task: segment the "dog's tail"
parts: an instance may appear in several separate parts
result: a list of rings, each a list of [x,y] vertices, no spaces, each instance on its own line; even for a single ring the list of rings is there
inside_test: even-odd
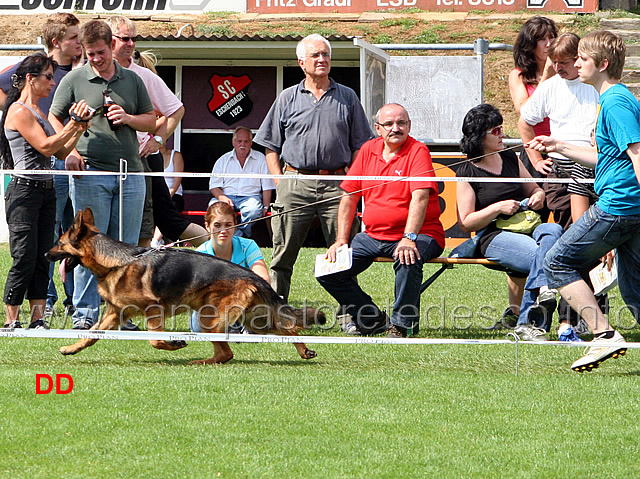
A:
[[[280,306],[279,311],[279,315],[282,322],[286,323],[292,320],[296,327],[303,329],[310,329],[314,326],[323,325],[326,323],[326,315],[320,310],[309,307],[301,309],[295,308],[287,304],[285,304]]]

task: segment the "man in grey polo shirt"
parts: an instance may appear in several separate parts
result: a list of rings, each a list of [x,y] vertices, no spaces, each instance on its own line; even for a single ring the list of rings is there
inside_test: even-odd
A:
[[[368,140],[374,137],[361,104],[353,90],[337,83],[329,78],[331,46],[325,38],[317,34],[312,34],[299,41],[296,50],[299,64],[305,74],[305,79],[299,84],[285,89],[275,101],[257,133],[254,142],[265,147],[268,167],[272,174],[298,175],[302,174],[343,175],[362,145]],[[273,257],[270,268],[271,283],[276,292],[287,300],[293,267],[314,217],[319,217],[327,245],[334,244],[337,233],[337,217],[339,200],[332,201],[307,207],[272,218],[273,240]],[[341,195],[338,181],[323,181],[287,179],[281,181],[275,180],[277,196],[272,206],[273,213],[279,213]]]
[[[104,114],[94,117],[87,134],[80,139],[75,150],[65,160],[67,170],[119,171],[120,158],[126,159],[128,172],[142,172],[142,166],[138,152],[136,130],[152,132],[156,127],[154,109],[142,80],[134,72],[124,69],[114,62],[112,54],[113,42],[111,30],[105,22],[94,20],[82,25],[80,32],[80,40],[85,50],[88,62],[83,68],[73,70],[64,77],[57,89],[50,109],[49,120],[57,131],[62,129],[71,104],[84,98],[95,109],[103,104],[103,92],[107,92],[114,102]],[[119,176],[83,176],[70,178],[70,194],[75,212],[91,206],[97,226],[101,232],[117,238],[119,233]],[[76,309],[73,315],[74,328],[83,329],[90,327],[97,320],[100,302],[96,279],[88,269],[81,267],[75,270],[73,303]],[[140,230],[145,192],[144,176],[127,176],[123,184],[123,241],[137,245]],[[117,131],[111,129],[107,120],[113,122]]]

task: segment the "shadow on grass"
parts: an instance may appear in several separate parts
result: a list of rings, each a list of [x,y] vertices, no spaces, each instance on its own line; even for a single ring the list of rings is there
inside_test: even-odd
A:
[[[312,365],[322,365],[318,361],[301,359],[265,360],[234,358],[227,363],[219,364],[210,364],[204,365],[190,364],[191,361],[203,359],[194,357],[189,359],[185,358],[165,359],[156,359],[152,358],[127,361],[132,364],[147,365],[156,364],[178,366],[201,367],[201,366],[208,367],[212,366],[217,367],[227,367],[234,364],[249,365],[285,366],[308,367]]]

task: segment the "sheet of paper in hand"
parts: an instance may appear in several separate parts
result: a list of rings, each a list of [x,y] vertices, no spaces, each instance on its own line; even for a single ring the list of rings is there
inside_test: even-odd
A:
[[[613,262],[610,271],[606,263],[601,263],[589,272],[589,276],[593,285],[595,295],[603,295],[612,289],[617,285],[617,254]]]
[[[352,265],[352,249],[345,244],[336,250],[336,262],[330,262],[325,258],[325,254],[320,254],[316,255],[315,269],[314,272],[315,277],[318,277],[343,271],[350,269]]]

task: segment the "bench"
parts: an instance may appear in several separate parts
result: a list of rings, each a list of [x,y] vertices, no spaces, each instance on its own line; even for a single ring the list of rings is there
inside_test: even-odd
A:
[[[467,264],[471,264],[480,265],[502,271],[507,271],[496,262],[483,258],[460,258],[438,257],[429,260],[425,263],[435,264],[439,264],[442,266],[421,284],[420,293],[423,293],[446,269],[453,269],[454,265]],[[373,262],[395,262],[394,259],[386,257],[376,257]]]

